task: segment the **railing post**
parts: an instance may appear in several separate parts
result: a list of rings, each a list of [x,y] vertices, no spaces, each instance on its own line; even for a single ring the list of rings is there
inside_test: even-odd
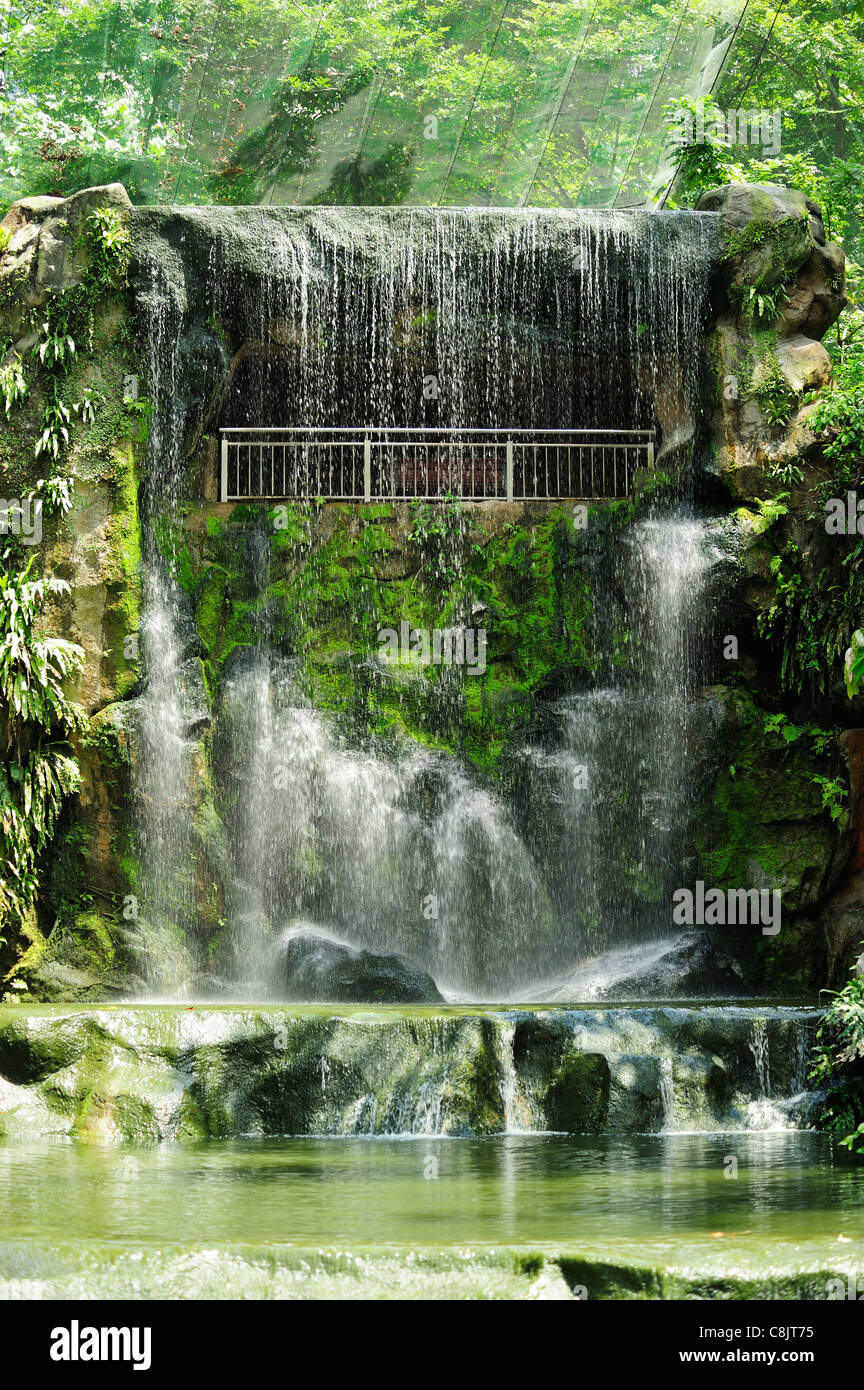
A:
[[[513,439],[508,437],[506,444],[506,501],[511,502],[514,500],[513,495],[514,486],[513,477]]]
[[[228,498],[228,443],[227,438],[223,436],[221,442],[221,465],[220,488],[220,502],[227,502]]]
[[[367,435],[364,440],[364,501],[367,502],[371,501],[371,440]]]
[[[653,471],[654,465],[654,443],[653,439],[649,441],[647,448],[648,452],[648,469]]]

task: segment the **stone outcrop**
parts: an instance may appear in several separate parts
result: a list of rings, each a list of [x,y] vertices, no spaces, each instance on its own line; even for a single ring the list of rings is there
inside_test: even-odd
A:
[[[187,1140],[293,1134],[492,1134],[512,1130],[550,1130],[587,1134],[646,1134],[668,1129],[743,1130],[807,1119],[809,1103],[800,1096],[817,1012],[799,1008],[661,1007],[493,1010],[395,1007],[374,1012],[364,1008],[121,1006],[40,1012],[0,1007],[0,1135],[67,1135],[116,1140]]]
[[[692,931],[683,935],[662,954],[645,966],[622,977],[598,993],[597,998],[614,1000],[633,999],[662,999],[734,996],[743,992],[744,982],[742,971],[733,959],[716,946],[706,932]]]
[[[91,719],[90,729],[75,741],[83,776],[73,815],[59,824],[37,907],[28,926],[21,958],[0,961],[0,989],[27,984],[40,996],[73,998],[116,993],[130,966],[115,905],[127,891],[131,829],[127,796],[132,747],[129,735],[129,701],[138,683],[137,641],[140,583],[136,448],[141,436],[141,416],[127,404],[124,382],[136,370],[129,334],[129,317],[121,294],[100,285],[87,221],[96,210],[113,209],[124,220],[131,205],[121,184],[89,189],[67,199],[46,197],[21,200],[10,208],[1,224],[11,238],[0,260],[0,340],[10,342],[4,361],[19,360],[27,386],[27,395],[10,410],[0,441],[2,495],[28,496],[45,476],[58,473],[72,483],[72,507],[65,515],[44,508],[36,572],[66,579],[71,591],[46,604],[42,621],[45,632],[76,642],[84,649],[84,668],[67,683],[67,693]],[[63,401],[70,414],[69,444],[57,462],[34,454],[53,387],[32,353],[45,324],[67,302],[63,296],[77,296],[84,331],[63,377]],[[92,418],[73,407],[87,398],[92,406]]]
[[[808,459],[818,446],[808,425],[809,411],[803,397],[828,383],[831,370],[829,356],[820,341],[845,305],[845,258],[841,245],[827,241],[819,207],[799,192],[774,185],[731,184],[702,194],[697,209],[720,213],[725,255],[711,287],[717,315],[712,348],[716,364],[718,405],[711,467],[736,499],[747,502],[765,494],[765,474],[786,464]]]
[[[441,1001],[442,997],[431,977],[417,966],[395,955],[356,949],[309,928],[290,929],[283,943],[280,962],[283,982],[287,997],[295,1001],[328,1002],[412,1003]]]
[[[90,714],[129,692],[137,680],[137,664],[128,654],[127,638],[137,633],[140,576],[135,442],[139,432],[135,416],[124,407],[124,377],[134,370],[128,343],[126,309],[116,295],[105,295],[95,301],[91,343],[76,343],[76,360],[68,380],[69,408],[86,393],[92,398],[96,414],[92,423],[72,427],[68,457],[62,470],[74,480],[73,508],[63,518],[43,515],[42,569],[70,582],[71,594],[45,612],[54,632],[83,646],[86,663],[68,692]],[[21,358],[29,394],[11,413],[0,458],[5,487],[21,496],[32,490],[49,467],[47,459],[34,458],[34,443],[40,432],[46,388],[30,358],[46,310],[63,295],[86,284],[92,258],[83,234],[88,217],[97,209],[128,210],[131,205],[122,184],[85,190],[69,199],[43,197],[15,202],[0,224],[12,237],[0,261],[0,340],[10,341],[4,361]]]

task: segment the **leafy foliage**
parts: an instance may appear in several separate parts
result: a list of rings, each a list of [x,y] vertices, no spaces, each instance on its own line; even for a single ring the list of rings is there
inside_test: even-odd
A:
[[[751,376],[750,389],[764,412],[770,424],[779,426],[787,423],[791,416],[795,402],[795,398],[781,370],[774,354],[770,353],[757,364]],[[770,315],[772,319],[776,316],[776,307],[771,309]]]
[[[768,564],[776,586],[773,600],[758,620],[760,635],[777,644],[780,650],[780,680],[783,690],[812,697],[825,693],[833,663],[844,656],[864,602],[864,538],[858,542],[842,557],[847,579],[840,583],[827,566],[812,578],[805,574],[805,563],[798,545],[791,536],[787,536]]]
[[[838,1137],[841,1144],[857,1153],[864,1153],[864,977],[857,977],[850,980],[843,990],[835,993],[817,1033],[817,1045],[810,1079],[825,1089],[825,1101],[820,1123]]]
[[[823,809],[827,811],[832,821],[836,823],[841,830],[847,828],[849,821],[849,813],[844,803],[848,799],[849,791],[838,778],[830,778],[819,775],[814,775],[811,780],[821,791]]]
[[[721,109],[747,108],[782,112],[782,149],[778,155],[766,158],[760,146],[736,146],[729,176],[751,182],[778,182],[804,191],[820,205],[829,237],[845,241],[855,260],[863,259],[856,251],[864,224],[864,13],[855,0],[840,0],[830,5],[814,5],[811,0],[789,0],[779,8],[775,0],[751,0],[715,97]]]
[[[0,366],[0,393],[3,397],[5,413],[8,418],[12,409],[26,394],[28,389],[23,370],[23,365],[20,357],[16,354],[11,357],[9,361]]]
[[[675,170],[675,184],[676,198],[689,204],[695,203],[702,192],[728,182],[731,163],[729,147],[715,135],[718,120],[723,114],[711,96],[692,98],[683,96],[666,103],[663,110],[670,150],[670,162]]]
[[[740,307],[745,316],[756,322],[774,323],[780,310],[783,300],[788,300],[789,296],[783,284],[779,284],[770,289],[751,286],[745,288],[742,295]]]
[[[65,696],[62,682],[83,666],[83,649],[63,639],[36,636],[37,619],[48,596],[66,593],[69,586],[61,579],[31,579],[32,557],[23,571],[0,569],[0,855],[4,869],[0,879],[0,922],[22,917],[35,898],[38,886],[37,858],[52,834],[64,797],[78,787],[78,767],[68,748],[67,736],[84,722],[82,714]]]
[[[87,219],[88,240],[91,253],[90,275],[101,289],[114,289],[119,286],[125,275],[131,238],[124,220],[117,207],[96,208]]]
[[[847,694],[850,699],[854,698],[858,693],[864,680],[864,634],[859,628],[852,634],[852,641],[845,655],[844,668],[844,675]]]
[[[83,665],[84,651],[74,643],[40,634],[45,603],[68,592],[65,580],[33,576],[34,556],[23,562],[17,537],[9,536],[0,554],[0,895],[0,930],[8,920],[21,922],[38,895],[38,857],[55,828],[64,798],[78,787],[79,771],[67,738],[87,722],[64,693],[64,683]],[[45,405],[33,454],[50,462],[53,472],[39,481],[30,502],[41,503],[47,513],[66,514],[72,505],[73,478],[62,472],[62,459],[69,444],[73,416],[90,425],[96,420],[96,401],[89,390],[70,406],[63,398],[71,366],[78,357],[79,345],[91,346],[95,307],[101,295],[116,291],[125,275],[129,238],[124,219],[116,208],[96,209],[87,219],[82,240],[90,253],[83,280],[62,292],[54,292],[32,323],[38,334],[31,370],[43,375]],[[8,414],[28,389],[22,359],[14,355],[0,370],[0,387]]]
[[[788,506],[789,492],[782,492],[770,499],[756,499],[758,511],[751,517],[747,509],[739,509],[738,516],[740,520],[751,519],[753,532],[757,535],[763,534],[771,528],[776,521],[788,513]]]
[[[775,598],[758,622],[761,634],[781,647],[781,684],[792,693],[824,694],[833,662],[844,659],[849,698],[857,692],[861,669],[849,655],[864,607],[864,538],[851,536],[838,568],[826,567],[814,575],[805,571],[805,561],[793,536],[786,535],[768,564],[775,583]],[[807,425],[822,437],[822,452],[831,469],[816,494],[819,510],[828,499],[859,489],[864,459],[864,316],[857,312],[843,316],[837,336],[829,345],[833,361],[833,380],[817,397]],[[754,372],[754,391],[770,418],[780,418],[784,410],[784,390],[768,375],[760,382]],[[773,500],[785,508],[786,493]],[[772,523],[776,518],[773,502],[768,504]],[[791,477],[777,474],[778,480],[788,485]],[[825,520],[817,508],[816,519]]]
[[[33,350],[34,356],[38,356],[40,363],[47,366],[55,366],[65,363],[75,355],[76,347],[71,335],[61,329],[57,329],[52,323],[50,309],[40,327],[40,338]]]
[[[843,487],[855,485],[859,481],[864,450],[864,314],[857,312],[843,316],[842,328],[833,344],[833,379],[830,389],[821,393],[811,418],[811,427],[823,435],[823,453],[833,464],[832,483]]]
[[[57,475],[38,481],[36,492],[41,495],[45,509],[50,513],[66,514],[72,507],[72,490],[73,484],[71,479]]]
[[[55,396],[54,400],[48,403],[43,414],[42,429],[34,451],[37,458],[44,453],[56,461],[61,451],[69,442],[69,432],[70,412],[59,397]]]
[[[566,204],[611,202],[610,189],[625,188],[629,201],[644,196],[659,162],[664,137],[655,98],[664,60],[672,56],[667,83],[676,82],[686,55],[712,30],[720,42],[731,30],[713,0],[643,0],[627,7],[618,0],[551,0],[547,3],[435,0],[407,6],[400,0],[99,0],[57,6],[52,0],[5,0],[7,83],[0,93],[0,196],[56,191],[121,180],[135,202],[425,204]],[[584,84],[596,92],[600,113],[574,114],[574,98]],[[641,113],[636,145],[633,112]]]

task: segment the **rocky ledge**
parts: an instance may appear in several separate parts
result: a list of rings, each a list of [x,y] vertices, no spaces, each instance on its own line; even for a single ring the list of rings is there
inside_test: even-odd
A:
[[[0,1136],[73,1135],[107,1139],[166,1140],[293,1134],[482,1134],[536,1130],[591,1134],[762,1128],[806,1123],[814,1098],[803,1094],[816,1011],[797,1007],[663,1006],[492,1010],[434,1006],[364,1008],[121,1006],[70,1010],[59,1006],[0,1008]]]

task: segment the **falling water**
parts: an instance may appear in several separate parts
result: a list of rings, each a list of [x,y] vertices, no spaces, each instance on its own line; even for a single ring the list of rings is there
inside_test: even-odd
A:
[[[183,319],[174,343],[162,342],[161,374],[179,376],[179,395],[187,407],[197,395],[197,427],[213,428],[206,411],[219,410],[219,425],[408,425],[652,427],[659,409],[669,445],[686,430],[687,406],[696,399],[707,280],[719,247],[717,218],[711,214],[520,210],[211,208],[136,211],[136,284],[142,301],[153,298],[154,277],[168,278]]]
[[[500,1023],[497,1028],[495,1042],[500,1074],[499,1084],[505,1131],[508,1133],[525,1132],[518,1113],[518,1082],[514,1052],[515,1027],[514,1023]]]
[[[218,425],[357,424],[662,428],[661,457],[692,443],[708,275],[718,251],[717,220],[712,215],[401,209],[138,209],[133,215],[133,281],[147,348],[153,416],[145,494],[145,687],[141,700],[138,781],[143,912],[163,925],[161,985],[175,990],[186,967],[178,945],[194,916],[195,864],[189,829],[207,756],[198,740],[207,718],[196,638],[173,573],[175,508],[188,492],[187,472]],[[348,737],[306,700],[293,663],[270,649],[262,622],[257,647],[223,673],[211,734],[218,809],[231,853],[224,886],[236,991],[279,992],[277,940],[299,920],[315,923],[350,944],[408,955],[452,995],[514,997],[530,983],[571,969],[600,948],[661,932],[663,893],[677,870],[687,805],[688,754],[701,580],[709,564],[699,522],[679,516],[644,520],[623,534],[612,588],[631,637],[627,670],[607,663],[597,687],[572,694],[547,711],[544,740],[520,755],[533,792],[482,785],[468,767],[415,745],[386,750]],[[263,533],[246,556],[252,590],[266,582],[269,542]]]
[[[619,546],[634,657],[618,685],[563,698],[545,713],[550,747],[523,749],[513,803],[482,786],[460,762],[411,744],[397,752],[353,744],[303,698],[296,665],[258,647],[224,683],[217,723],[216,755],[228,814],[233,861],[230,895],[236,987],[280,996],[279,961],[272,942],[295,922],[312,923],[349,945],[406,956],[423,967],[453,998],[588,997],[591,988],[578,982],[587,958],[618,945],[671,936],[671,888],[684,881],[695,756],[705,736],[705,707],[695,699],[706,575],[720,560],[709,528],[685,514],[638,522]]]
[[[754,1058],[761,1095],[768,1100],[771,1096],[771,1088],[767,1030],[765,1020],[757,1017],[753,1022],[753,1034],[749,1046]]]
[[[234,869],[235,978],[240,985],[261,984],[261,963],[279,968],[271,946],[276,932],[297,920],[317,922],[349,944],[407,956],[424,966],[444,988],[476,995],[517,985],[543,938],[553,939],[555,923],[531,859],[502,800],[474,784],[455,761],[413,747],[396,757],[350,747],[321,713],[300,702],[293,666],[258,652],[248,667],[226,682],[218,724],[217,758],[222,766],[224,797],[235,809],[229,813]],[[279,993],[275,972],[266,988]]]
[[[709,525],[684,512],[641,520],[623,534],[617,550],[617,582],[623,597],[621,621],[627,628],[629,661],[617,671],[619,681],[562,698],[549,709],[539,730],[543,742],[533,742],[522,751],[518,785],[527,835],[553,899],[571,966],[600,951],[620,946],[619,978],[635,967],[634,941],[647,961],[652,949],[645,941],[674,935],[670,907],[672,888],[688,881],[689,828],[697,782],[694,768],[708,733],[708,713],[698,691],[705,679],[706,582],[723,559],[723,547]],[[599,975],[586,965],[558,981],[564,997],[590,998],[593,976],[601,987],[615,975],[616,960],[606,957]],[[560,997],[547,983],[536,990],[533,997]]]
[[[672,1058],[663,1056],[660,1060],[660,1082],[659,1086],[664,1132],[670,1132],[674,1130],[676,1121],[675,1112],[675,1095]]]
[[[189,848],[190,785],[196,726],[204,714],[199,696],[200,675],[185,651],[180,619],[180,595],[174,573],[172,520],[182,492],[181,459],[185,419],[180,400],[182,372],[176,349],[182,314],[176,287],[157,261],[148,262],[138,313],[146,315],[147,368],[152,410],[148,446],[148,466],[142,489],[143,608],[140,633],[144,683],[139,703],[138,733],[139,749],[132,771],[140,850],[139,909],[147,927],[145,963],[152,984],[168,992],[181,989],[192,968],[182,938],[193,917],[192,869]]]

